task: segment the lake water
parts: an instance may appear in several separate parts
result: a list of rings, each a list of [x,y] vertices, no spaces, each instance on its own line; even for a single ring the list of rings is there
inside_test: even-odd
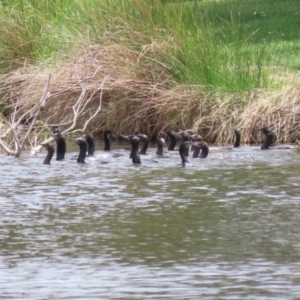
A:
[[[0,299],[300,299],[300,154],[289,150],[262,151],[257,147],[243,147],[237,150],[212,149],[206,159],[189,159],[191,164],[185,168],[181,167],[178,152],[166,153],[169,157],[152,160],[156,149],[150,148],[146,157],[142,156],[142,165],[133,165],[126,150],[113,150],[124,155],[118,158],[106,157],[107,165],[94,161],[81,165],[69,158],[76,153],[68,153],[65,162],[54,162],[50,167],[42,164],[45,153],[41,153],[34,157],[24,154],[22,158],[0,157]],[[98,150],[98,156],[104,153]]]

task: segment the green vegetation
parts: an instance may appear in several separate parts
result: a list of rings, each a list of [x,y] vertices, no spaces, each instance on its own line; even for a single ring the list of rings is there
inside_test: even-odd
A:
[[[103,78],[109,73],[109,79],[105,79],[105,86],[109,93],[104,93],[103,105],[99,117],[93,124],[92,131],[107,126],[112,130],[129,132],[137,129],[155,135],[165,128],[196,127],[208,141],[225,142],[230,140],[233,127],[238,124],[248,131],[245,141],[255,141],[257,126],[269,124],[277,131],[278,141],[287,141],[291,135],[296,139],[300,126],[297,122],[300,116],[298,85],[300,65],[300,13],[299,0],[204,0],[200,1],[158,0],[2,0],[0,6],[0,70],[4,79],[0,86],[4,104],[13,108],[22,89],[22,102],[20,112],[39,100],[48,74],[52,73],[55,82],[59,82],[66,89],[70,88],[70,94],[64,95],[44,111],[44,120],[48,124],[70,122],[71,107],[80,95],[80,85],[71,91],[75,79],[85,77],[83,62],[93,58],[93,62],[89,60],[88,69],[95,71],[101,63],[100,73],[93,77],[93,104],[86,109],[86,115],[82,116],[81,122],[99,107],[99,82],[104,84]],[[73,68],[66,68],[66,64],[75,62],[82,67],[80,74],[72,77]],[[34,76],[36,70],[28,70],[33,66],[42,66],[50,71]],[[25,87],[29,83],[33,85],[25,94]],[[61,91],[57,84],[53,93]],[[53,118],[46,121],[47,112]]]
[[[93,0],[15,0],[3,1],[0,10],[0,44],[1,48],[0,59],[4,73],[9,68],[15,67],[18,63],[22,65],[24,58],[40,62],[51,58],[53,62],[63,58],[62,53],[70,55],[88,45],[102,43],[105,38],[111,43],[124,44],[141,51],[146,44],[159,43],[164,48],[152,54],[171,68],[172,73],[178,82],[209,86],[227,91],[241,91],[278,85],[273,79],[275,74],[287,69],[300,70],[299,50],[300,46],[300,8],[297,0],[282,1],[276,0],[234,0],[212,1],[108,0],[97,1]]]

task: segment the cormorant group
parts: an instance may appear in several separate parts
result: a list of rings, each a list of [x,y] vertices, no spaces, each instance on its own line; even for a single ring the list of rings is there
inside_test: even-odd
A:
[[[168,154],[174,151],[177,143],[179,142],[179,147],[178,149],[182,166],[186,166],[188,162],[189,151],[193,151],[192,158],[206,158],[209,153],[209,146],[198,133],[191,130],[181,130],[177,132],[170,130],[164,132],[157,138],[156,142],[157,146],[156,155],[157,158],[166,157],[164,153],[165,137],[168,141]],[[141,156],[146,154],[150,141],[149,137],[145,134],[137,133],[127,135],[120,134],[120,138],[129,142],[131,146],[129,157],[134,164],[140,164],[142,161]],[[104,164],[103,158],[108,157],[108,154],[100,156],[102,157],[95,156],[95,146],[93,134],[87,133],[76,138],[75,141],[79,147],[79,153],[77,157],[77,162],[83,164],[85,163],[86,158],[91,158],[95,160],[99,159]],[[56,143],[56,160],[60,161],[65,159],[66,147],[66,140],[59,128],[55,127],[51,135],[54,139]],[[266,127],[264,127],[259,129],[265,136],[261,146],[261,150],[276,149],[290,149],[291,146],[284,147],[280,146],[275,147],[271,145],[276,141],[276,134]],[[43,163],[49,165],[54,153],[54,148],[50,143],[40,144],[48,151]],[[109,152],[111,149],[111,141],[112,132],[109,130],[105,130],[103,134],[104,142],[104,151]],[[239,127],[234,128],[235,141],[231,149],[240,147],[241,141],[241,131]],[[110,156],[115,157],[123,155],[114,153]],[[139,149],[140,143],[141,145],[141,149]]]

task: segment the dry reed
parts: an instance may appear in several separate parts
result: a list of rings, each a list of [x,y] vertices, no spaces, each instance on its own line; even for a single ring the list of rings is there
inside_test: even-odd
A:
[[[77,100],[81,93],[83,84],[87,91],[85,98],[90,101],[77,121],[77,128],[81,128],[86,120],[95,112],[99,104],[100,87],[105,77],[105,82],[102,92],[102,107],[97,117],[92,120],[87,129],[91,132],[98,132],[108,128],[117,134],[122,133],[126,134],[138,131],[154,137],[164,130],[169,129],[175,130],[189,128],[197,130],[208,143],[225,144],[232,143],[234,126],[239,126],[242,130],[244,142],[254,143],[259,141],[257,128],[267,125],[274,130],[278,138],[277,142],[290,142],[298,139],[300,127],[300,92],[298,88],[292,87],[285,87],[278,91],[267,91],[259,90],[241,94],[222,94],[200,86],[190,86],[179,84],[174,80],[167,66],[155,59],[155,55],[151,55],[159,45],[151,44],[139,52],[125,46],[115,45],[98,45],[92,46],[82,53],[71,62],[60,65],[57,69],[43,68],[28,66],[10,73],[2,78],[0,85],[3,95],[3,103],[12,110],[18,101],[18,115],[27,110],[40,100],[49,73],[52,77],[50,88],[51,95],[39,119],[39,124],[67,126],[72,120],[72,106]]]

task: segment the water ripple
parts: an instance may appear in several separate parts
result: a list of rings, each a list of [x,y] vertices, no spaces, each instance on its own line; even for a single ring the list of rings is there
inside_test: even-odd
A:
[[[55,162],[50,166],[42,165],[43,153],[35,157],[25,156],[19,160],[9,157],[2,157],[0,161],[0,186],[2,192],[0,198],[0,286],[2,299],[20,298],[41,299],[65,298],[126,299],[292,299],[300,297],[299,281],[300,241],[299,227],[300,217],[299,154],[289,151],[261,151],[253,146],[235,151],[213,148],[207,159],[190,159],[188,168],[181,168],[178,152],[170,154],[168,158],[158,159],[159,163],[144,158],[142,165],[136,166],[129,161],[128,154],[103,165],[94,162],[80,165],[69,159],[74,153],[69,153],[65,162]],[[149,156],[154,154],[155,149],[149,149]]]

